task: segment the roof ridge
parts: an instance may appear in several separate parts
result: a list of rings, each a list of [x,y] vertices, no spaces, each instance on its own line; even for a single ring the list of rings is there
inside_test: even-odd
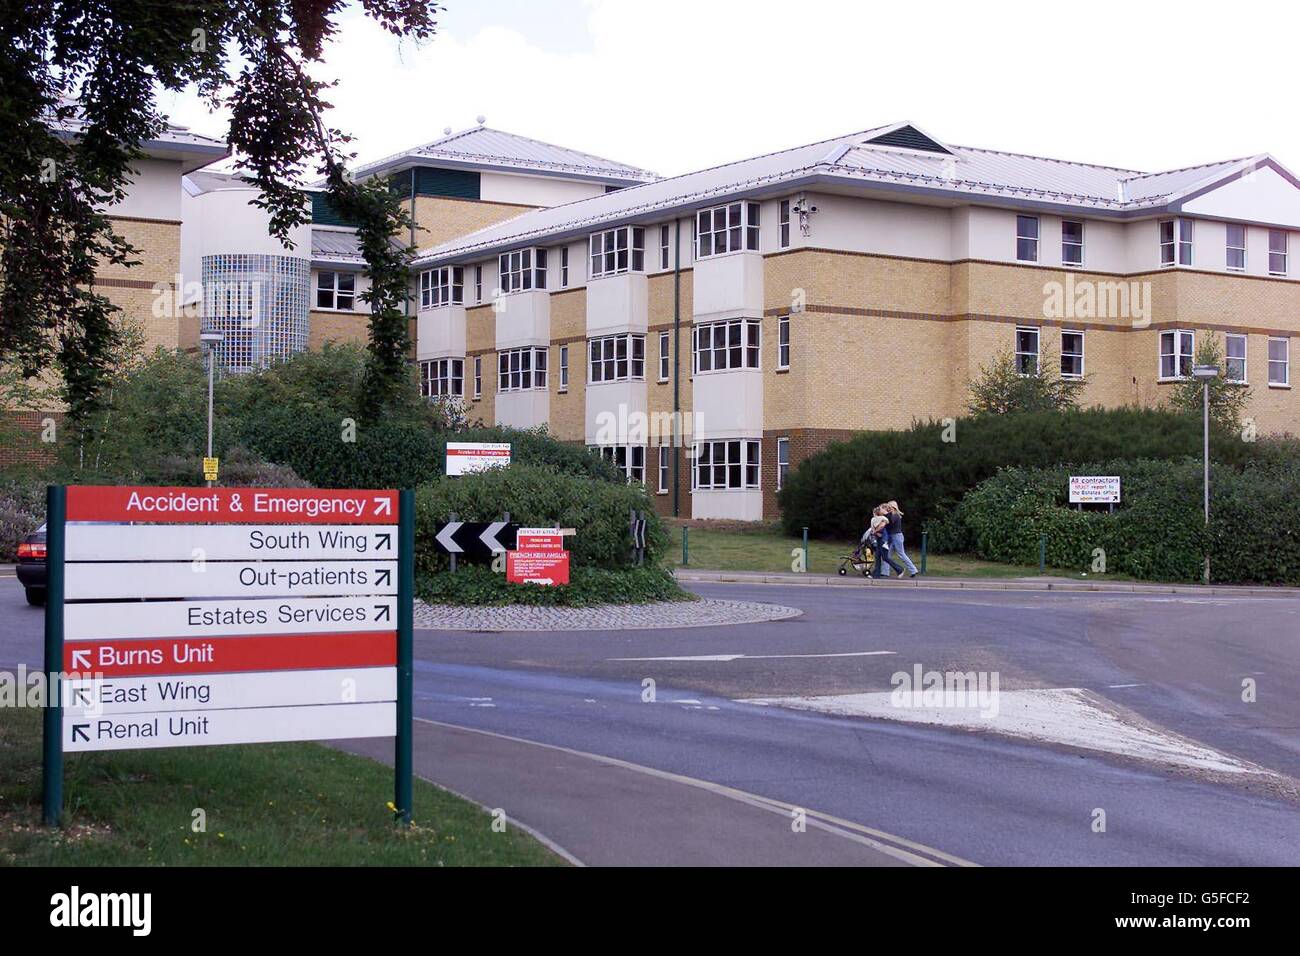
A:
[[[1123,182],[1130,182],[1134,180],[1157,176],[1189,171],[1223,165],[1227,165],[1257,158],[1267,154],[1253,154],[1251,155],[1214,161],[1169,169],[1137,174],[1126,178]]]
[[[1010,156],[1060,164],[1064,165],[1075,166],[1118,172],[1130,173],[1136,175],[1152,175],[1141,171],[1122,167],[1042,156],[1026,153],[977,147],[954,145],[954,149],[1005,156]]]
[[[637,172],[654,174],[647,169],[618,161],[571,147],[553,143],[521,134],[485,126],[479,126],[447,139],[455,138],[480,130],[485,130],[508,136],[553,149],[561,150],[601,162]]]

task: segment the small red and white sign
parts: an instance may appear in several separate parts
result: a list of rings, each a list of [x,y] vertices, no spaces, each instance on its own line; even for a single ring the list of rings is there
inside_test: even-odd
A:
[[[511,443],[461,443],[449,442],[446,446],[446,460],[445,475],[450,476],[458,476],[485,470],[491,468],[509,466],[511,458]]]
[[[398,511],[398,493],[393,491],[311,489],[152,487],[113,486],[70,486],[67,490],[67,521],[156,522],[196,524],[226,523],[309,524],[395,524]]]
[[[1069,476],[1069,503],[1119,503],[1121,499],[1121,478],[1117,476]]]
[[[63,666],[65,673],[113,677],[376,667],[396,666],[396,631],[281,636],[227,637],[206,639],[112,640],[65,643]]]
[[[553,551],[564,550],[563,536],[558,528],[521,528],[517,530],[516,547],[518,551]]]
[[[569,581],[569,552],[562,550],[517,550],[507,552],[507,580],[512,583],[537,584],[546,586],[567,585]]]

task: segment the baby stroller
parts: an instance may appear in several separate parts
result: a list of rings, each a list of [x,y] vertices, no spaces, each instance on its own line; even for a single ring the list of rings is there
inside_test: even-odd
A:
[[[846,576],[851,568],[855,573],[859,573],[866,577],[870,577],[873,560],[873,555],[865,538],[852,553],[841,558],[838,570],[839,575]]]

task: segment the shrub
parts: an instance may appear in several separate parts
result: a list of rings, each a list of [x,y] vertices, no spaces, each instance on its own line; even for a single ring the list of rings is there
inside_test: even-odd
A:
[[[941,422],[916,423],[908,430],[866,432],[832,445],[794,467],[778,497],[787,533],[793,534],[806,525],[814,535],[825,537],[858,537],[874,504],[897,498],[913,535],[956,507],[965,493],[1004,467],[1052,467],[1064,463],[1136,458],[1174,460],[1201,452],[1201,417],[1158,410],[1123,408],[988,415],[957,419],[947,428]],[[1212,456],[1236,468],[1262,455],[1265,442],[1245,443],[1235,435],[1216,430],[1212,435]],[[963,544],[961,528],[938,523],[934,548]],[[944,441],[946,430],[953,440]]]
[[[692,600],[697,598],[679,586],[669,570],[650,566],[612,570],[593,568],[573,568],[569,586],[555,587],[509,584],[503,574],[495,573],[488,567],[471,565],[459,568],[456,573],[421,574],[417,580],[417,594],[424,601],[437,604],[490,605],[584,606]]]
[[[0,483],[0,560],[10,562],[16,560],[17,546],[26,535],[37,529],[44,519],[46,508],[46,482],[35,479],[25,480],[5,480]]]

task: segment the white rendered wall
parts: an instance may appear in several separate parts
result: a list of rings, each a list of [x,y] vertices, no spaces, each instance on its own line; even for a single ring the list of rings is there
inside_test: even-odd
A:
[[[519,204],[542,207],[555,206],[604,194],[604,185],[551,177],[482,172],[480,182],[480,199],[484,201]]]

